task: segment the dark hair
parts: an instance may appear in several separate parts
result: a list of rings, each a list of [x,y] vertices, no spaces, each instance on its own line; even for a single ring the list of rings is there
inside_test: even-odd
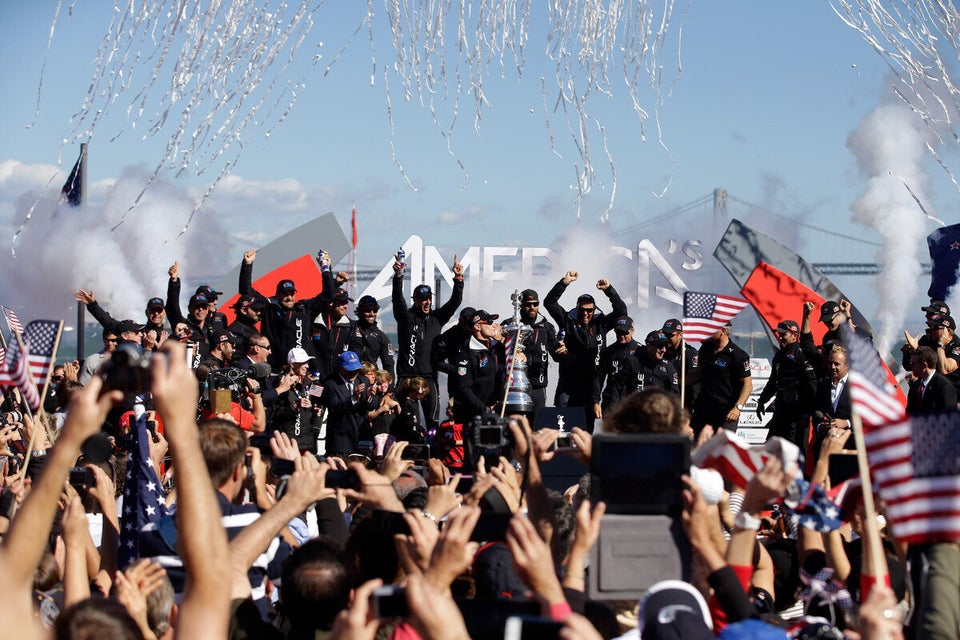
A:
[[[920,346],[914,351],[913,355],[918,357],[931,369],[937,369],[938,363],[938,355],[930,346]]]
[[[330,630],[339,612],[349,607],[352,582],[349,568],[344,561],[343,549],[331,539],[322,536],[308,541],[294,551],[283,566],[280,597],[284,613],[295,628]]]
[[[60,580],[59,571],[59,567],[55,557],[50,551],[44,551],[39,563],[35,569],[33,580],[33,588],[38,591],[47,591],[53,588]]]
[[[683,428],[683,409],[676,394],[657,388],[648,388],[641,391],[632,393],[614,406],[609,416],[604,418],[604,427],[608,432],[619,433],[681,433]]]
[[[247,439],[240,427],[229,421],[219,418],[210,418],[200,423],[200,446],[208,472],[215,488],[221,487],[230,477],[236,466],[244,461],[247,445]]]
[[[137,624],[122,604],[110,599],[95,597],[75,603],[61,612],[54,625],[55,637],[59,640],[142,640],[143,636]]]

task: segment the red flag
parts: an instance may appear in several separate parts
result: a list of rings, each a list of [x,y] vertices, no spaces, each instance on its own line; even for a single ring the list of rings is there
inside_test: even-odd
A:
[[[352,211],[351,227],[352,229],[352,246],[354,250],[357,248],[358,244],[357,215],[356,208],[354,204]]]
[[[784,319],[800,320],[803,301],[813,301],[818,308],[825,302],[824,298],[809,287],[787,274],[764,262],[759,262],[753,270],[741,289],[741,294],[750,302],[767,326],[772,330]],[[811,322],[811,329],[815,342],[820,344],[827,329],[825,324],[819,322]]]
[[[709,338],[749,305],[748,300],[716,294],[685,291],[684,296],[684,339],[690,342],[700,342]]]
[[[865,433],[865,444],[871,473],[877,483],[880,496],[888,507],[886,512],[898,540],[910,544],[960,540],[960,440],[956,436],[960,427],[960,412],[954,412],[917,416],[892,423],[874,427]]]

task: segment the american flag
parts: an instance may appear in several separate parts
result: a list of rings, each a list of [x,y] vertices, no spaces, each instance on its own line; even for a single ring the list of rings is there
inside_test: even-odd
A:
[[[785,500],[786,507],[792,512],[791,520],[798,526],[823,533],[839,529],[842,524],[840,508],[832,502],[821,484],[817,483],[810,483],[802,479],[797,479],[793,488],[787,490],[789,495],[791,489],[799,495],[799,499],[795,502],[789,499]]]
[[[850,394],[853,409],[860,417],[863,423],[869,427],[902,420],[905,413],[905,404],[895,385],[887,375],[878,353],[872,345],[845,326],[843,336],[848,349]]]
[[[686,291],[684,295],[684,339],[690,342],[700,342],[709,338],[717,331],[723,327],[741,312],[750,303],[745,299],[716,294]]]
[[[62,321],[42,320],[36,320],[29,323],[23,333],[24,340],[28,348],[28,364],[36,385],[39,389],[46,383],[55,358],[55,351],[62,327]]]
[[[779,457],[785,460],[787,468],[798,461],[799,450],[796,446],[781,438],[772,438],[762,447],[753,447],[742,438],[727,430],[722,430],[701,446],[694,452],[691,460],[693,464],[699,467],[715,469],[735,486],[745,487],[750,480],[766,463],[772,457]]]
[[[887,505],[887,515],[896,537],[904,543],[913,544],[942,541],[954,541],[960,539],[960,438],[956,437],[960,429],[960,412],[954,412],[916,416],[871,429],[864,436],[870,470],[877,484],[880,496]]]
[[[123,494],[123,508],[121,516],[118,561],[120,567],[124,567],[141,557],[140,542],[140,530],[148,524],[155,523],[168,514],[163,493],[157,472],[149,455],[149,440],[152,436],[148,431],[145,419],[138,419],[131,422],[131,451],[128,455],[128,462]]]
[[[40,395],[36,385],[31,377],[27,363],[28,359],[27,353],[21,353],[21,347],[15,335],[14,339],[10,342],[0,369],[0,387],[5,388],[15,386],[20,389],[21,394],[32,411],[37,411],[40,406]],[[23,346],[24,352],[28,351],[27,347]]]
[[[22,334],[23,330],[22,324],[13,310],[7,307],[0,305],[9,330],[13,334]]]

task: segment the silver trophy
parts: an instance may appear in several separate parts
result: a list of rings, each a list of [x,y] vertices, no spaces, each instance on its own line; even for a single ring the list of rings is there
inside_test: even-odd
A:
[[[507,391],[504,406],[504,414],[529,414],[535,412],[535,405],[529,392],[531,387],[527,374],[527,363],[524,357],[519,357],[523,352],[525,343],[534,330],[530,326],[522,323],[520,314],[521,304],[519,292],[515,291],[511,297],[514,309],[514,314],[512,318],[502,324],[502,332],[505,339],[508,356],[508,361],[512,357],[511,365],[508,369]]]

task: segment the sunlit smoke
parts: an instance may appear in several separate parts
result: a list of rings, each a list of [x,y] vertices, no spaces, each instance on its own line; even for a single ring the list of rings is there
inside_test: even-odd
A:
[[[929,177],[923,166],[927,132],[915,114],[901,104],[887,104],[876,108],[862,120],[856,131],[848,139],[848,146],[855,155],[861,170],[868,178],[867,190],[851,205],[855,221],[877,230],[885,240],[877,258],[882,270],[874,284],[878,294],[878,305],[876,314],[878,331],[877,348],[882,353],[886,353],[904,323],[910,302],[921,281],[921,252],[928,229],[927,219],[914,197],[929,203],[927,195]]]
[[[140,214],[111,233],[111,227],[142,188],[147,174],[143,169],[128,169],[119,180],[105,188],[92,184],[90,203],[82,208],[60,204],[58,194],[44,195],[34,211],[33,222],[22,233],[15,258],[7,251],[0,258],[5,276],[0,284],[0,302],[15,309],[24,320],[39,317],[73,319],[73,292],[78,289],[93,290],[99,302],[116,318],[143,319],[146,300],[154,296],[166,297],[167,270],[174,261],[179,261],[184,282],[182,286],[182,308],[186,308],[186,298],[204,279],[227,270],[236,252],[214,216],[206,216],[179,240],[174,241],[194,205],[194,200],[183,191],[163,181],[157,181],[142,201]],[[13,221],[6,221],[15,228],[34,199],[21,198]]]

